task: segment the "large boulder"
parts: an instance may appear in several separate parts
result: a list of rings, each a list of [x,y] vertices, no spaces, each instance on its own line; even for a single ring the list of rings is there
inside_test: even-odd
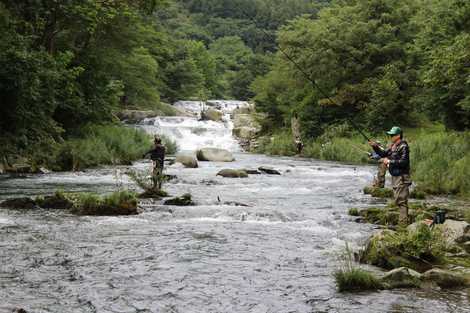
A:
[[[20,198],[15,198],[6,200],[0,203],[0,207],[7,208],[15,209],[30,210],[35,208],[36,206],[36,202],[30,198],[24,197]]]
[[[212,109],[208,109],[201,112],[201,119],[204,120],[208,120],[217,122],[221,122],[223,117],[223,115],[220,111]]]
[[[217,173],[217,176],[219,176],[231,178],[244,178],[248,177],[248,176],[247,172],[243,170],[229,169],[223,169]]]
[[[232,132],[234,136],[239,137],[237,138],[249,140],[253,138],[258,134],[259,130],[259,129],[252,127],[236,127],[238,128],[234,128]]]
[[[366,244],[365,248],[360,255],[360,260],[362,263],[366,263],[378,266],[387,269],[392,269],[400,267],[405,267],[420,271],[428,270],[432,265],[428,262],[416,258],[408,257],[400,249],[396,244],[396,232],[389,230],[381,230],[370,237]]]
[[[198,168],[198,162],[195,156],[187,154],[178,154],[176,157],[176,162],[183,164],[186,168]]]
[[[453,272],[436,268],[426,271],[422,276],[424,281],[436,283],[439,287],[444,288],[449,288],[463,286],[467,284],[465,277],[460,274]]]
[[[204,148],[197,151],[197,159],[200,161],[204,161],[225,162],[230,162],[234,161],[234,158],[232,154],[228,151],[223,149],[213,148]]]
[[[421,282],[422,275],[420,273],[406,267],[399,267],[388,272],[382,277],[382,281],[389,287],[394,288],[419,287]]]
[[[459,221],[448,219],[440,226],[442,230],[444,236],[449,244],[458,243],[462,243],[470,240],[470,224],[464,221]]]

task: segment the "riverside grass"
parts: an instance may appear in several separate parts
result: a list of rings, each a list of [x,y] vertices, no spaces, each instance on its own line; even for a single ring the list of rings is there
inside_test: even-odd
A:
[[[341,266],[333,273],[337,287],[339,292],[352,291],[377,290],[383,288],[383,285],[378,277],[377,277],[372,273],[365,270],[355,265],[353,258],[353,253],[349,246],[346,244],[345,250],[341,253],[339,257],[341,264]]]
[[[142,130],[133,128],[118,124],[111,124],[107,125],[91,125],[81,129],[82,137],[69,139],[57,146],[52,155],[46,158],[46,163],[48,167],[54,170],[79,170],[100,165],[118,165],[122,164],[127,165],[133,161],[142,158],[142,155],[152,147],[152,137]],[[162,135],[162,138],[167,150],[167,154],[174,154],[177,150],[177,144]]]
[[[454,132],[444,130],[443,125],[431,125],[423,128],[404,129],[405,140],[410,144],[412,177],[413,181],[417,183],[421,191],[431,194],[456,194],[466,198],[470,197],[470,147],[470,132]],[[333,134],[305,141],[302,156],[323,160],[337,161],[355,164],[377,164],[377,162],[369,159],[366,153],[372,150],[361,136],[355,135],[348,135],[343,133],[337,135]],[[271,138],[264,138],[259,141],[259,146],[256,152],[274,155],[292,156],[296,154],[291,133],[287,130],[281,130],[272,135]],[[386,143],[388,139],[385,135],[379,138],[382,143]]]

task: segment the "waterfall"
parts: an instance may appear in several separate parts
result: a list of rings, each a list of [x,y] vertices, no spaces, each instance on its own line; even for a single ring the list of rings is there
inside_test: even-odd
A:
[[[225,149],[234,152],[242,151],[238,141],[232,136],[233,124],[231,118],[233,111],[238,108],[249,107],[249,102],[229,100],[210,100],[205,103],[198,101],[179,101],[174,104],[175,107],[184,112],[187,116],[157,117],[147,118],[140,122],[138,126],[150,134],[161,134],[166,136],[178,144],[179,150],[184,151],[192,151],[206,147],[212,147]],[[221,122],[200,120],[200,112],[204,109],[208,108],[222,112],[223,117]]]

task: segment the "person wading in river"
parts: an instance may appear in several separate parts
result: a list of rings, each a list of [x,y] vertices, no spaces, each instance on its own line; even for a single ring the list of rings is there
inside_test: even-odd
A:
[[[166,151],[165,147],[162,143],[161,138],[155,135],[154,144],[154,148],[145,153],[143,156],[144,159],[149,154],[153,164],[153,172],[152,179],[154,184],[154,188],[162,189],[161,188],[163,171],[165,155],[165,151]]]
[[[401,225],[408,225],[408,208],[409,186],[411,185],[409,153],[410,153],[408,144],[403,138],[402,130],[399,127],[395,126],[387,133],[391,138],[392,144],[388,149],[384,150],[375,141],[369,141],[369,144],[382,159],[382,163],[387,167],[392,177],[392,182],[394,194],[394,200],[399,209],[399,221]]]
[[[300,123],[298,117],[298,115],[295,111],[294,114],[291,120],[291,127],[295,146],[298,154],[300,155],[304,146],[301,138],[300,127]]]

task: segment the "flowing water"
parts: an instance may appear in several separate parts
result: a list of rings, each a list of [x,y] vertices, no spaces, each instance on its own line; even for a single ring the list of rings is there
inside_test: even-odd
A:
[[[354,247],[362,244],[373,230],[373,225],[356,224],[346,213],[349,207],[371,205],[372,199],[361,192],[362,187],[370,182],[375,168],[295,158],[267,157],[236,152],[234,163],[200,162],[200,169],[187,169],[175,164],[166,168],[167,173],[177,175],[177,179],[166,184],[165,188],[172,196],[191,192],[197,205],[192,207],[171,207],[149,201],[142,201],[142,215],[127,217],[77,217],[64,212],[39,210],[32,211],[0,210],[0,312],[10,312],[15,306],[24,308],[30,312],[301,312],[470,312],[469,290],[434,291],[398,290],[349,294],[336,292],[332,274],[339,265],[338,256],[347,242]],[[55,173],[22,177],[0,177],[0,198],[51,193],[55,190],[108,192],[123,187],[137,188],[123,174],[125,167],[109,167],[77,173]],[[174,120],[162,118],[140,126],[151,132],[164,129],[187,150],[195,139],[201,145],[211,141],[216,146],[239,148],[218,138],[230,130],[230,122],[216,126],[189,118]],[[222,168],[255,168],[269,165],[283,172],[281,176],[255,175],[242,179],[221,178],[215,175]],[[149,161],[136,162],[133,168],[143,170],[150,168]],[[199,124],[180,131],[184,124]]]

